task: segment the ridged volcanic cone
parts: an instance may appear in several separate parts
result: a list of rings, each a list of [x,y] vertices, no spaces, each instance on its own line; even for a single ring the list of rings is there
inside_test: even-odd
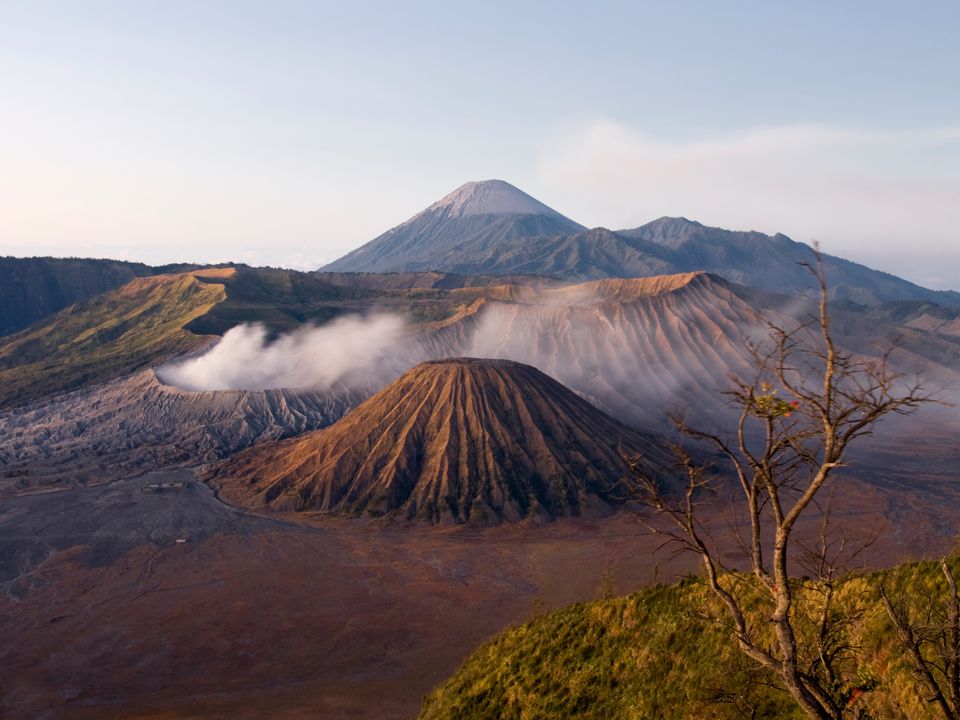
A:
[[[668,459],[653,439],[616,421],[534,367],[511,361],[459,358],[420,363],[332,426],[291,440],[260,444],[218,465],[211,474],[226,499],[253,508],[380,516],[390,514],[437,523],[491,523],[534,516],[546,518],[609,513],[613,507],[629,499],[624,482],[630,471],[623,457],[643,454],[647,461]]]

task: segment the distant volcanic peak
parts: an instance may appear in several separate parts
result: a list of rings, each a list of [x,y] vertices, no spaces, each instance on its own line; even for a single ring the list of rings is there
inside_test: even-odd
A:
[[[627,499],[622,483],[629,470],[623,458],[649,449],[656,456],[653,441],[601,412],[556,381],[531,366],[507,360],[452,358],[420,364],[326,430],[283,443],[266,443],[227,461],[217,471],[226,497],[253,507],[266,505],[281,510],[313,510],[351,515],[391,515],[437,523],[492,523],[534,516],[548,518],[606,511]]]
[[[620,232],[628,233],[658,235],[666,235],[670,236],[678,234],[683,234],[705,229],[718,229],[716,228],[709,228],[701,223],[681,216],[676,217],[668,216],[663,216],[638,227]]]
[[[582,232],[585,228],[504,181],[490,180],[466,184],[399,225],[325,267],[325,271],[370,271],[377,272],[442,270],[472,274],[488,274],[477,258],[495,256],[503,243],[524,242],[532,238],[562,237]],[[512,274],[529,274],[529,270],[523,270]]]
[[[639,227],[629,230],[618,231],[623,235],[634,238],[641,238],[669,248],[678,249],[691,242],[701,242],[718,246],[731,245],[735,246],[746,242],[753,243],[757,241],[765,242],[777,240],[795,242],[780,232],[772,236],[756,230],[733,230],[707,226],[683,217],[662,217]]]
[[[701,223],[682,216],[664,216],[646,224],[644,227],[655,227],[679,229],[686,228],[701,228],[706,227]]]
[[[687,240],[704,232],[733,234],[731,232],[708,227],[698,222],[690,220],[684,217],[673,217],[665,216],[635,228],[618,231],[624,236],[644,239],[666,247],[677,248],[683,245]]]
[[[504,181],[495,179],[484,181],[472,181],[463,185],[429,207],[426,212],[444,211],[449,217],[461,217],[473,215],[543,215],[563,220],[574,226],[581,227],[561,214],[512,185]]]

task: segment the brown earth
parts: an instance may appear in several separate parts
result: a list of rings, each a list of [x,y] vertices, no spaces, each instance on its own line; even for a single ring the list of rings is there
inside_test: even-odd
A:
[[[659,578],[666,580],[693,566],[671,555],[627,513],[601,519],[566,519],[544,524],[523,522],[491,528],[436,528],[319,516],[239,513],[219,503],[201,486],[156,496],[123,483],[5,500],[0,505],[0,718],[413,718],[422,695],[445,678],[482,640],[535,611],[597,596],[609,585],[623,593]],[[658,424],[673,401],[690,403],[707,420],[722,406],[714,392],[729,371],[744,367],[742,336],[764,317],[721,282],[695,274],[683,284],[644,294],[634,281],[541,294],[505,289],[469,305],[452,321],[439,323],[423,338],[439,354],[483,354],[532,362],[621,418]],[[833,496],[834,520],[846,532],[879,539],[861,559],[873,566],[886,566],[910,557],[933,557],[951,547],[960,519],[956,409],[925,408],[918,416],[884,422],[877,436],[866,441]],[[250,420],[236,413],[245,396],[212,393],[196,406],[188,394],[153,388],[163,406],[183,408],[169,417],[149,402],[107,387],[69,397],[69,407],[52,404],[21,426],[26,410],[10,414],[3,449],[25,449],[19,468],[40,464],[65,475],[106,447],[112,452],[100,464],[122,463],[126,451],[138,467],[161,460],[182,442],[201,442],[202,412],[216,411],[218,443]],[[920,329],[906,338],[905,363],[928,360],[947,387],[958,369],[943,340]],[[732,515],[721,503],[713,509],[716,534],[724,539]],[[866,326],[858,343],[867,351],[878,334]],[[129,439],[118,425],[122,421],[140,429]],[[298,413],[280,409],[277,428]],[[105,476],[95,465],[88,469],[92,483]]]
[[[537,612],[614,592],[629,592],[657,579],[667,581],[695,567],[690,558],[655,550],[662,537],[649,535],[635,517],[625,513],[598,520],[568,519],[542,525],[525,522],[489,528],[437,528],[325,517],[294,523],[287,514],[260,518],[226,509],[199,485],[187,494],[151,495],[121,484],[7,500],[0,511],[1,549],[45,537],[45,550],[20,553],[27,560],[8,574],[0,599],[0,716],[15,718],[141,718],[412,719],[424,694],[450,674],[483,640]],[[958,497],[946,489],[933,496],[879,490],[852,480],[837,487],[834,521],[853,537],[880,537],[861,560],[876,567],[945,551],[960,518]],[[729,514],[718,511],[713,527],[734,564],[737,556],[727,534]],[[817,532],[814,519],[801,532]]]
[[[378,516],[389,514],[443,524],[471,522],[485,524],[531,517],[544,519],[588,513],[607,514],[630,497],[623,482],[630,471],[626,458],[642,455],[653,473],[672,461],[655,438],[635,431],[597,409],[536,368],[510,361],[457,358],[419,364],[329,428],[284,442],[262,443],[221,463],[212,474],[225,498],[254,509],[269,505],[272,509]]]

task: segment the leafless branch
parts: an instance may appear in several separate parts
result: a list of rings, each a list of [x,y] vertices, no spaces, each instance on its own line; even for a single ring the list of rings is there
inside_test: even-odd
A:
[[[746,536],[736,526],[732,531],[733,542],[742,548],[749,563],[750,576],[726,575],[700,516],[699,499],[715,489],[716,477],[681,443],[674,446],[683,480],[672,495],[634,463],[634,477],[644,502],[670,520],[673,529],[662,531],[672,546],[699,555],[709,588],[725,607],[738,646],[745,656],[777,674],[792,698],[810,718],[841,719],[850,699],[839,688],[848,687],[840,661],[854,652],[841,631],[850,618],[839,617],[835,609],[835,583],[845,563],[854,560],[871,542],[854,547],[843,533],[830,534],[830,502],[821,507],[817,497],[830,484],[835,470],[844,466],[849,445],[872,432],[878,421],[891,414],[907,414],[931,400],[919,383],[908,383],[891,369],[888,352],[871,361],[840,349],[832,336],[826,278],[818,249],[807,264],[820,292],[815,316],[789,327],[770,324],[768,343],[745,342],[754,370],[752,377],[736,378],[726,396],[739,411],[736,427],[731,437],[697,428],[678,415],[672,420],[684,441],[706,447],[723,461],[737,481]],[[960,698],[960,631],[946,638],[948,695]],[[818,544],[806,546],[792,540],[799,518],[816,509],[822,512]],[[761,590],[769,612],[762,627],[745,610],[748,596]],[[804,587],[805,605],[816,604],[808,625],[797,628],[805,620],[795,607],[796,593]],[[800,560],[814,577],[807,584],[791,575],[790,563]],[[960,618],[960,605],[951,605],[951,618]],[[746,576],[754,578],[752,587],[741,586]],[[766,627],[772,628],[774,640],[769,642]],[[794,557],[797,544],[802,557]]]

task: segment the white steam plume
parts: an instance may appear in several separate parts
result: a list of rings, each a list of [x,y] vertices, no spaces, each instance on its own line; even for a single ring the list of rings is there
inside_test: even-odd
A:
[[[327,325],[302,328],[269,342],[267,329],[261,324],[243,324],[230,329],[210,351],[198,357],[159,368],[158,375],[163,382],[190,391],[240,389],[255,390],[285,388],[327,387],[352,375],[371,371],[388,356],[388,352],[403,335],[405,324],[401,317],[387,313],[365,317],[351,316],[337,319]]]

